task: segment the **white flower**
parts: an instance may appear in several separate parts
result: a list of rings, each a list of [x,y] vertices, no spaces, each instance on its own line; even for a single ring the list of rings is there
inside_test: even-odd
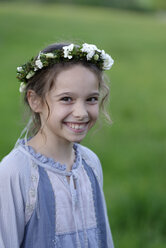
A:
[[[73,51],[74,45],[75,44],[71,44],[67,46],[65,46],[63,47],[64,53],[64,58],[66,58],[71,59],[72,57],[71,52]]]
[[[26,79],[29,79],[34,76],[35,72],[33,71],[31,71],[26,75]]]
[[[46,58],[57,58],[55,57],[57,56],[52,53],[47,53],[45,54],[44,54]]]
[[[25,91],[26,85],[24,82],[21,82],[19,89],[20,94],[21,93]]]
[[[24,69],[22,67],[17,67],[17,72],[20,72]]]
[[[94,55],[96,51],[100,52],[100,51],[95,45],[91,44],[84,43],[82,46],[82,48],[80,49],[82,52],[86,52],[87,54],[87,60],[90,60]]]
[[[35,62],[35,64],[37,68],[36,71],[38,69],[42,69],[43,67],[43,65],[40,59],[37,59]]]
[[[112,66],[114,63],[114,61],[110,55],[106,54],[104,50],[102,50],[101,53],[101,57],[103,60],[103,69],[105,70],[109,70]]]

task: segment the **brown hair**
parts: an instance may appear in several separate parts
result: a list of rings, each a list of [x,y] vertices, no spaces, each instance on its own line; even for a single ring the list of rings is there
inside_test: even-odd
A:
[[[102,70],[100,69],[95,65],[91,63],[80,61],[66,61],[68,62],[63,62],[52,65],[44,68],[36,72],[34,76],[27,81],[24,98],[25,103],[29,106],[27,95],[28,90],[33,90],[42,100],[46,102],[48,109],[48,114],[50,111],[49,106],[46,101],[45,98],[46,93],[50,91],[52,88],[54,84],[57,74],[67,68],[76,64],[80,64],[86,67],[90,70],[95,73],[99,81],[99,89],[101,94],[100,105],[99,103],[100,108],[102,111],[108,122],[111,123],[111,120],[109,115],[107,111],[106,112],[105,104],[107,101],[109,97],[109,88],[105,82],[106,78]],[[41,126],[41,122],[39,113],[37,113],[33,112],[30,107],[33,121],[33,126],[32,126],[30,131],[33,136],[35,134],[40,130]],[[44,53],[48,53],[53,51],[57,49],[62,49],[63,46],[69,45],[71,44],[61,43],[53,43],[41,51]]]

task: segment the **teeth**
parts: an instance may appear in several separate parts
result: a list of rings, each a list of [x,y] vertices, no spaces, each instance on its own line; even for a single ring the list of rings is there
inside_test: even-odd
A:
[[[85,127],[85,124],[77,124],[69,123],[69,126],[72,128],[77,130],[82,129]]]
[[[74,129],[78,129],[79,127],[80,126],[76,125],[75,124]]]

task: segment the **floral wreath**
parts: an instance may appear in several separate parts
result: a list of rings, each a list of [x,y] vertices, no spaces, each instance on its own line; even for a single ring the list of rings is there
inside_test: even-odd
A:
[[[42,69],[43,68],[60,62],[75,61],[85,61],[96,65],[99,69],[104,70],[109,70],[112,66],[114,62],[114,61],[109,54],[105,53],[105,51],[103,50],[98,49],[95,45],[85,43],[80,46],[72,44],[63,46],[62,49],[57,49],[51,52],[47,53],[40,52],[37,58],[33,58],[25,64],[19,67],[17,67],[17,77],[20,82],[21,82],[19,91],[24,93],[26,85],[29,79],[33,77],[37,71]]]

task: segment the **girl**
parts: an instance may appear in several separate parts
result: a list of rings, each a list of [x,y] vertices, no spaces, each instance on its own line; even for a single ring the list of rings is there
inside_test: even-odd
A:
[[[0,165],[0,248],[75,248],[113,248],[113,245],[102,188],[103,184],[102,169],[98,158],[91,150],[79,144],[97,120],[99,112],[99,104],[101,108],[108,94],[108,89],[103,80],[103,71],[111,68],[113,61],[111,57],[102,50],[98,49],[95,45],[85,44],[80,46],[72,44],[52,44],[40,52],[38,56],[17,69],[17,77],[21,82],[20,91],[24,93],[24,98],[32,113],[31,123],[27,124],[25,139],[19,139],[15,147],[2,161]],[[32,137],[27,138],[29,130]]]

